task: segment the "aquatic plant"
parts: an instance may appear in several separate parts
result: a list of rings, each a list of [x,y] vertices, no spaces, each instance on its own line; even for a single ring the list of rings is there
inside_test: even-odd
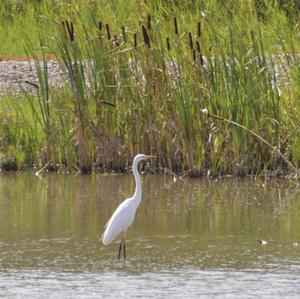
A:
[[[292,13],[288,15],[277,5],[268,5],[263,17],[255,1],[221,4],[216,1],[209,1],[198,14],[188,4],[185,10],[159,1],[156,5],[136,3],[139,11],[138,19],[121,12],[122,4],[113,6],[121,14],[115,17],[111,7],[101,7],[93,3],[86,4],[73,2],[68,6],[62,5],[56,18],[48,11],[44,19],[39,17],[39,47],[35,45],[36,35],[26,38],[37,71],[38,83],[34,93],[25,92],[26,102],[21,104],[32,112],[25,116],[14,113],[7,127],[17,130],[20,122],[26,123],[27,130],[36,132],[34,137],[23,142],[17,168],[36,163],[44,164],[50,161],[58,168],[77,168],[84,173],[94,169],[104,171],[111,169],[122,170],[136,152],[157,153],[157,169],[167,167],[173,171],[196,176],[213,176],[226,174],[243,175],[275,175],[289,171],[296,172],[300,165],[299,142],[300,115],[299,98],[300,72],[299,53],[299,28]],[[59,61],[62,72],[63,88],[50,87],[47,82],[47,54]],[[9,132],[0,125],[0,136],[5,142],[0,151],[5,153],[10,146],[16,148],[16,142],[9,141]],[[0,106],[0,113],[6,117],[4,110],[14,99],[8,97]],[[110,9],[111,23],[104,21],[103,16]],[[35,159],[46,149],[47,159]],[[34,147],[26,143],[38,139]],[[29,147],[39,154],[28,153]],[[42,14],[43,8],[33,8]],[[15,159],[17,153],[10,155]]]

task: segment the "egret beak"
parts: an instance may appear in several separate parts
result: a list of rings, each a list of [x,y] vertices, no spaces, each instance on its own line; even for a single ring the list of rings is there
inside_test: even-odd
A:
[[[146,158],[149,159],[153,158],[153,159],[158,157],[154,155],[146,155]]]

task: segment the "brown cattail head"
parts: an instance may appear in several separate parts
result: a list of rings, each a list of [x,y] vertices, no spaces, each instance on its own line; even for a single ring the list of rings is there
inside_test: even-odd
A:
[[[200,39],[201,35],[201,23],[199,20],[197,28],[197,34]]]
[[[111,39],[111,35],[110,31],[109,24],[106,24],[107,37],[109,41]]]
[[[69,40],[74,41],[74,29],[73,22],[69,23],[71,24],[71,29],[72,35],[71,33],[72,39]]]
[[[137,49],[137,34],[135,31],[134,36],[134,48]]]
[[[204,62],[202,54],[200,53],[199,57],[201,65],[203,66],[204,64]]]
[[[192,53],[193,61],[196,61],[196,50],[194,49],[192,49]]]
[[[196,46],[198,53],[201,53],[201,49],[200,44],[198,40],[196,40]]]
[[[102,37],[102,32],[101,34],[102,30],[102,23],[100,20],[98,23],[99,37],[100,40]]]
[[[125,28],[124,26],[121,27],[124,44],[125,42],[126,44],[127,40]]]
[[[65,22],[68,34],[69,39],[72,43],[74,40],[74,27],[72,22],[68,23],[70,22],[66,21]]]
[[[151,48],[150,43],[150,38],[146,29],[144,25],[142,25],[142,31],[145,44],[149,47],[147,48]]]
[[[199,56],[200,62],[203,67],[204,63],[204,62],[201,50],[201,46],[199,42],[200,41],[196,41],[196,47],[199,54]]]
[[[188,33],[189,39],[189,45],[191,50],[193,50],[194,46],[193,48],[193,41],[191,32]]]
[[[149,13],[147,16],[147,27],[150,31],[151,29],[151,16]]]
[[[171,50],[170,41],[168,37],[166,39],[167,49],[170,51]]]
[[[174,17],[174,22],[175,34],[178,35],[179,35],[178,27],[177,23],[177,19],[178,18]]]

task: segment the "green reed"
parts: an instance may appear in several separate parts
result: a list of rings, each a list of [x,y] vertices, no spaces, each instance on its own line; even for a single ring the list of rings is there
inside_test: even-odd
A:
[[[299,100],[300,68],[297,36],[299,28],[290,26],[294,19],[288,19],[285,12],[276,5],[268,5],[263,15],[253,1],[238,3],[232,6],[210,1],[199,15],[194,12],[192,7],[187,7],[185,12],[166,5],[162,2],[156,5],[139,5],[139,18],[128,17],[121,9],[121,4],[115,4],[115,9],[120,12],[119,18],[113,17],[111,23],[102,17],[108,8],[101,8],[95,4],[90,12],[81,4],[71,3],[68,12],[61,10],[58,18],[51,19],[48,12],[39,29],[43,37],[43,45],[37,52],[42,56],[31,55],[34,59],[39,85],[35,96],[26,92],[28,108],[32,112],[23,119],[30,122],[30,115],[34,120],[27,127],[40,133],[35,135],[38,141],[32,151],[42,153],[45,148],[47,159],[39,161],[43,164],[50,160],[62,167],[77,167],[85,173],[93,169],[123,169],[134,154],[138,152],[158,154],[157,166],[194,176],[229,174],[242,175],[286,172],[288,168],[287,162],[275,153],[279,151],[298,168],[300,163],[299,144]],[[47,62],[44,50],[55,57],[63,71],[64,88],[60,90],[47,85]],[[34,139],[26,139],[23,150],[25,154],[19,158],[18,166],[35,164],[37,159],[27,151],[30,147],[26,143]],[[8,124],[11,128],[23,118],[19,117]],[[51,30],[51,38],[45,33],[43,27]],[[2,128],[1,138],[8,139]],[[209,113],[220,118],[209,118]],[[110,15],[115,15],[110,6]],[[274,29],[275,19],[279,22]]]

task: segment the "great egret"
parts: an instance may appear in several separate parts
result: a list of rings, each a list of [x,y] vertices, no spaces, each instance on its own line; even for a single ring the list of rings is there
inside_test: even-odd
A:
[[[146,155],[142,154],[137,154],[133,161],[132,168],[135,179],[136,185],[134,195],[121,203],[114,212],[110,219],[108,221],[105,227],[105,230],[101,238],[102,241],[105,246],[109,244],[123,231],[123,234],[119,248],[118,261],[120,261],[122,248],[123,250],[124,261],[126,258],[126,245],[125,247],[126,232],[129,227],[134,221],[136,211],[141,201],[142,197],[142,193],[141,180],[140,175],[138,171],[138,164],[140,161],[152,158],[155,158],[155,156]]]

